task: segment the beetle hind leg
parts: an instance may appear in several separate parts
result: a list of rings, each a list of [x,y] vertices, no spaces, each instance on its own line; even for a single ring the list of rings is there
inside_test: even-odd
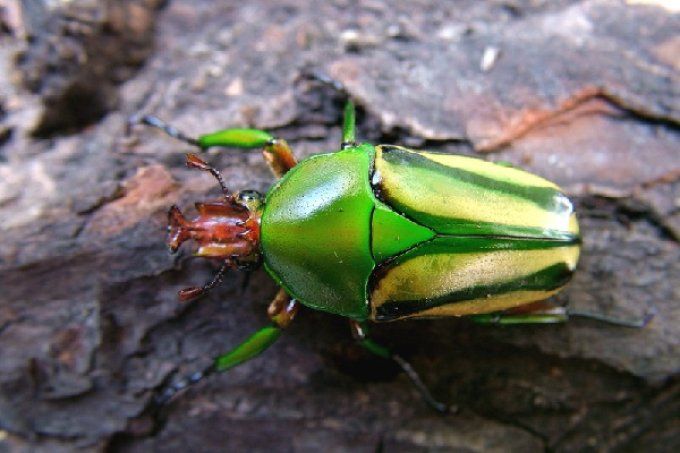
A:
[[[391,359],[400,367],[415,387],[423,400],[436,411],[444,414],[457,412],[457,407],[448,405],[435,399],[430,391],[410,363],[399,355],[390,351],[388,348],[368,338],[366,325],[350,319],[350,326],[353,337],[361,346],[373,354],[385,359]]]
[[[570,307],[552,306],[542,302],[530,305],[527,309],[520,307],[519,310],[475,315],[467,316],[474,322],[480,324],[512,325],[527,324],[547,324],[564,323],[573,317],[578,317],[591,319],[602,322],[623,327],[640,328],[645,327],[651,320],[655,314],[654,312],[647,313],[642,319],[621,319],[601,314],[571,309]]]

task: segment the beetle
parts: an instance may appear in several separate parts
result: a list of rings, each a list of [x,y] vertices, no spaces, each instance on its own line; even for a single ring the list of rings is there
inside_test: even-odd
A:
[[[228,268],[251,268],[261,264],[281,288],[267,310],[271,322],[229,352],[218,356],[210,367],[166,389],[159,400],[167,401],[175,392],[211,373],[225,371],[260,354],[272,344],[293,319],[301,305],[348,318],[355,339],[372,354],[395,361],[415,384],[424,399],[437,410],[446,411],[447,406],[435,400],[406,360],[368,337],[366,323],[425,317],[467,316],[478,322],[503,324],[564,322],[570,314],[565,308],[536,304],[561,290],[569,282],[578,262],[581,238],[572,202],[556,184],[518,168],[463,156],[422,151],[396,146],[355,142],[355,108],[351,101],[346,102],[341,145],[338,152],[314,155],[298,163],[286,141],[259,129],[232,128],[192,138],[153,116],[141,116],[130,121],[159,128],[170,136],[203,150],[213,147],[263,149],[263,157],[279,179],[265,195],[251,190],[231,193],[219,172],[195,154],[187,154],[187,166],[212,173],[222,188],[223,197],[216,201],[196,203],[197,217],[189,221],[175,205],[169,211],[168,244],[174,252],[188,239],[198,243],[197,255],[219,261],[222,265],[214,279],[202,287],[188,287],[178,294],[183,301],[199,297],[217,284]]]

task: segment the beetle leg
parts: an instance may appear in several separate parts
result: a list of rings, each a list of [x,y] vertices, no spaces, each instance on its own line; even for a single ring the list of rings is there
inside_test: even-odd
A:
[[[352,101],[348,100],[344,108],[343,133],[342,137],[341,150],[356,145],[356,112],[355,107]]]
[[[200,136],[197,140],[198,146],[203,149],[206,149],[213,146],[243,148],[263,148],[263,156],[273,172],[277,177],[281,177],[289,170],[294,167],[297,163],[291,148],[284,139],[276,138],[267,132],[255,129],[227,129]]]
[[[127,120],[126,135],[129,135],[133,126],[141,124],[153,127],[161,130],[171,137],[193,146],[200,146],[198,140],[186,135],[173,126],[152,115],[133,115]]]
[[[221,130],[194,138],[186,135],[173,126],[152,115],[132,116],[128,121],[128,134],[130,128],[137,124],[144,124],[161,130],[171,137],[204,150],[214,146],[221,147],[246,149],[263,148],[263,154],[266,161],[276,176],[280,177],[297,164],[296,160],[290,147],[285,140],[277,138],[263,130],[246,128],[233,128]],[[207,168],[202,168],[209,171]]]
[[[607,323],[624,327],[638,328],[642,328],[649,324],[656,314],[656,310],[652,310],[646,313],[642,318],[636,319],[624,319],[616,318],[601,314],[571,309],[567,308],[567,314],[571,317],[579,317],[591,319]]]
[[[278,177],[282,177],[289,170],[294,167],[297,163],[292,150],[285,140],[276,138],[272,138],[264,147],[263,156],[274,174]]]
[[[420,394],[423,400],[435,410],[442,413],[452,413],[457,411],[456,406],[449,406],[435,399],[418,374],[410,364],[398,354],[392,352],[386,347],[375,342],[367,337],[367,327],[365,323],[360,323],[354,320],[349,320],[353,337],[359,344],[370,352],[380,357],[393,360],[404,372]]]
[[[263,352],[279,338],[283,330],[291,323],[299,308],[299,304],[295,299],[291,299],[285,291],[281,289],[268,307],[268,313],[271,323],[255,332],[248,338],[230,351],[217,357],[210,366],[168,386],[159,393],[155,400],[156,404],[162,405],[168,402],[175,394],[189,386],[198,382],[206,377],[219,372],[223,372],[256,357]]]
[[[499,312],[493,313],[473,315],[467,317],[476,323],[481,324],[507,325],[516,324],[547,324],[562,323],[568,321],[569,317],[565,309],[560,310],[552,310],[544,312],[535,312],[519,314],[511,314]]]
[[[494,324],[501,325],[524,324],[550,324],[567,322],[570,317],[580,317],[592,319],[603,322],[624,327],[639,328],[645,327],[651,320],[654,316],[653,312],[646,314],[642,319],[630,320],[615,318],[600,314],[570,309],[569,307],[551,307],[544,305],[538,305],[537,308],[520,313],[514,312],[500,312],[467,316],[473,321],[480,324]]]

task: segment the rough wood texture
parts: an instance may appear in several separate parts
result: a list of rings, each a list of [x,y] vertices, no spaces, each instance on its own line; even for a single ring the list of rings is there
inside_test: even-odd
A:
[[[165,7],[155,0],[50,2],[7,0],[0,2],[0,334],[0,451],[112,450],[230,451],[501,451],[580,450],[671,451],[680,449],[678,366],[680,362],[680,142],[679,17],[658,1],[521,1],[399,2],[306,1],[268,2],[171,1]],[[136,112],[154,113],[193,134],[236,124],[268,128],[290,141],[300,158],[339,146],[342,96],[324,77],[342,83],[359,106],[359,135],[364,139],[467,154],[486,152],[489,159],[509,161],[559,182],[577,201],[585,243],[578,276],[561,298],[579,309],[632,319],[656,310],[654,322],[639,331],[578,319],[566,325],[502,328],[473,326],[462,320],[403,322],[374,327],[375,336],[410,359],[439,398],[460,405],[459,415],[437,416],[421,403],[406,378],[388,364],[369,357],[353,346],[344,320],[305,310],[278,344],[259,359],[195,386],[159,412],[151,403],[154,390],[202,366],[265,322],[264,309],[277,290],[262,270],[242,289],[242,275],[230,274],[222,286],[201,301],[182,305],[175,296],[178,288],[206,280],[214,269],[183,254],[171,257],[163,245],[166,208],[218,194],[210,177],[182,168],[184,146],[147,129],[135,131],[134,140],[124,139],[125,119]],[[233,188],[266,189],[273,180],[258,153],[218,152],[209,156]]]

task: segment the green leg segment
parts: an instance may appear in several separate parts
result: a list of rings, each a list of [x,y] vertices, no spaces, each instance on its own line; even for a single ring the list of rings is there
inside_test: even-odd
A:
[[[257,331],[242,343],[231,351],[216,358],[214,364],[215,371],[220,372],[226,371],[259,355],[275,342],[281,336],[282,330],[279,326],[272,324]]]
[[[276,138],[266,131],[248,128],[230,128],[202,135],[197,138],[190,137],[183,133],[173,126],[152,115],[143,115],[130,118],[128,122],[128,129],[137,124],[144,124],[161,130],[171,137],[193,146],[205,150],[211,147],[220,147],[245,149],[264,148],[265,158],[275,174],[280,177],[297,163],[289,146],[284,140]]]
[[[273,323],[258,330],[243,342],[228,352],[217,357],[210,366],[174,383],[169,384],[157,394],[155,401],[157,405],[164,405],[176,394],[180,391],[212,374],[226,371],[252,359],[258,356],[273,344],[281,335],[283,328],[287,327],[295,316],[299,308],[298,302],[292,299],[281,289],[268,308],[268,314]]]
[[[227,129],[200,136],[197,140],[199,146],[204,149],[215,146],[241,148],[247,149],[263,147],[275,140],[273,136],[265,131],[256,129],[240,128],[234,128],[232,129]]]
[[[568,321],[568,315],[550,314],[506,314],[493,313],[489,314],[472,315],[467,318],[469,318],[476,323],[483,324],[511,325],[516,324],[547,324],[562,323]]]
[[[640,328],[645,327],[651,320],[655,314],[654,312],[647,313],[642,319],[629,320],[609,317],[609,316],[588,312],[572,310],[567,307],[554,307],[550,308],[546,307],[523,313],[493,313],[467,316],[474,322],[481,324],[511,325],[526,324],[551,324],[567,322],[572,317],[581,317],[595,320],[623,327]]]
[[[172,399],[177,393],[192,385],[217,372],[221,372],[226,371],[255,357],[262,353],[280,337],[282,329],[274,324],[265,327],[257,331],[242,343],[227,353],[219,356],[215,360],[210,366],[201,371],[196,372],[185,378],[168,385],[156,396],[155,401],[157,405],[162,406]]]
[[[347,147],[352,146],[356,144],[356,114],[355,107],[352,101],[348,100],[345,106],[344,111],[343,131],[342,142],[341,146],[343,149]]]
[[[391,359],[401,368],[416,388],[425,402],[435,410],[442,413],[453,413],[457,411],[456,406],[449,406],[435,399],[418,374],[408,362],[400,356],[392,352],[387,348],[372,340],[367,337],[368,332],[366,324],[351,320],[349,321],[353,336],[360,345],[370,352],[384,359]]]
[[[272,141],[274,137],[266,131],[256,129],[244,128],[231,128],[199,136],[197,139],[186,135],[173,126],[152,115],[145,115],[137,116],[135,115],[128,120],[128,128],[138,124],[144,124],[161,130],[171,137],[184,142],[193,146],[197,146],[204,149],[214,146],[231,147],[248,149],[253,148],[263,147]]]

